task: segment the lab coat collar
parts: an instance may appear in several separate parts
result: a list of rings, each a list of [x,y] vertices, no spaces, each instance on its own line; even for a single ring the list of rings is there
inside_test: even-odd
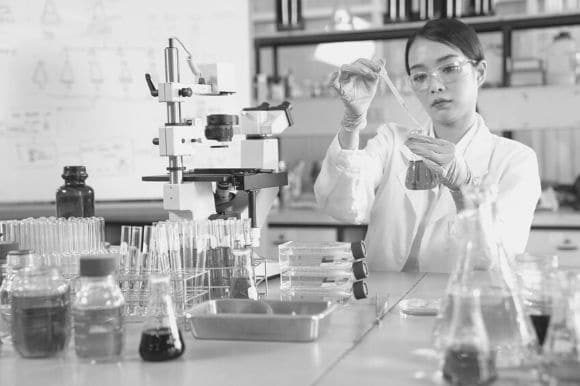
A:
[[[462,139],[458,145],[471,171],[473,178],[477,181],[487,174],[489,165],[490,158],[493,148],[493,137],[481,116],[476,113],[476,122],[474,126]],[[416,158],[407,146],[403,145],[407,138],[403,138],[403,143],[401,147],[400,152],[404,162],[400,163],[401,170],[396,171],[398,179],[402,186],[406,196],[409,200],[413,208],[416,216],[419,209],[419,201],[424,196],[424,191],[415,191],[407,189],[405,185],[406,175],[409,161]],[[451,195],[447,188],[441,187],[438,196],[439,197],[434,203],[429,222],[434,222],[447,215],[456,211],[455,204]],[[429,136],[434,136],[433,126],[431,120],[425,127]]]

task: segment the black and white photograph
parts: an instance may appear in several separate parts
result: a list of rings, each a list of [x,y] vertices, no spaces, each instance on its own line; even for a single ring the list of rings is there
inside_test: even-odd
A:
[[[279,386],[391,385],[396,386],[580,386],[580,0],[0,0],[0,147],[0,386],[216,385]]]

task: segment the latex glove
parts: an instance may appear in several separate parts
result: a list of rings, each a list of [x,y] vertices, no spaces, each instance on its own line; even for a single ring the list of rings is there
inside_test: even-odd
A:
[[[463,185],[468,184],[471,180],[471,172],[464,158],[460,154],[456,154],[455,146],[452,142],[415,133],[410,133],[405,144],[413,153],[423,158],[426,166],[438,175],[442,183],[450,189],[457,192]]]
[[[384,61],[380,59],[376,60],[370,60],[361,58],[350,64],[343,65],[331,75],[330,84],[338,93],[344,105],[345,109],[342,121],[342,127],[348,131],[353,131],[366,127],[366,115],[371,102],[375,95],[379,81],[379,72],[384,65]]]

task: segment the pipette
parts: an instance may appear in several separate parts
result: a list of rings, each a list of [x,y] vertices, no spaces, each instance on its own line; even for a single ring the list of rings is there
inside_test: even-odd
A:
[[[415,125],[416,125],[418,130],[422,131],[422,126],[416,119],[409,109],[406,102],[397,89],[390,78],[385,68],[386,67],[382,67],[379,73],[381,78],[382,78],[395,97],[397,101]]]

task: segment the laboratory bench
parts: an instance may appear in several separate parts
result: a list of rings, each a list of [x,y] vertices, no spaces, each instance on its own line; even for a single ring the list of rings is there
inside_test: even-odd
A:
[[[437,361],[433,359],[430,340],[434,316],[403,316],[396,305],[403,299],[414,297],[432,298],[443,295],[448,275],[436,274],[382,272],[369,276],[369,298],[348,303],[339,307],[332,313],[328,330],[317,341],[307,343],[210,340],[195,340],[189,331],[184,333],[186,350],[182,357],[173,361],[154,363],[141,361],[137,351],[140,335],[140,326],[137,322],[126,326],[126,344],[122,360],[116,363],[91,364],[77,359],[72,342],[64,355],[59,358],[43,359],[21,359],[9,343],[0,347],[0,385],[7,385],[120,385],[244,385],[395,385],[425,385],[437,368]],[[374,294],[388,295],[388,305],[382,319],[377,318]]]

